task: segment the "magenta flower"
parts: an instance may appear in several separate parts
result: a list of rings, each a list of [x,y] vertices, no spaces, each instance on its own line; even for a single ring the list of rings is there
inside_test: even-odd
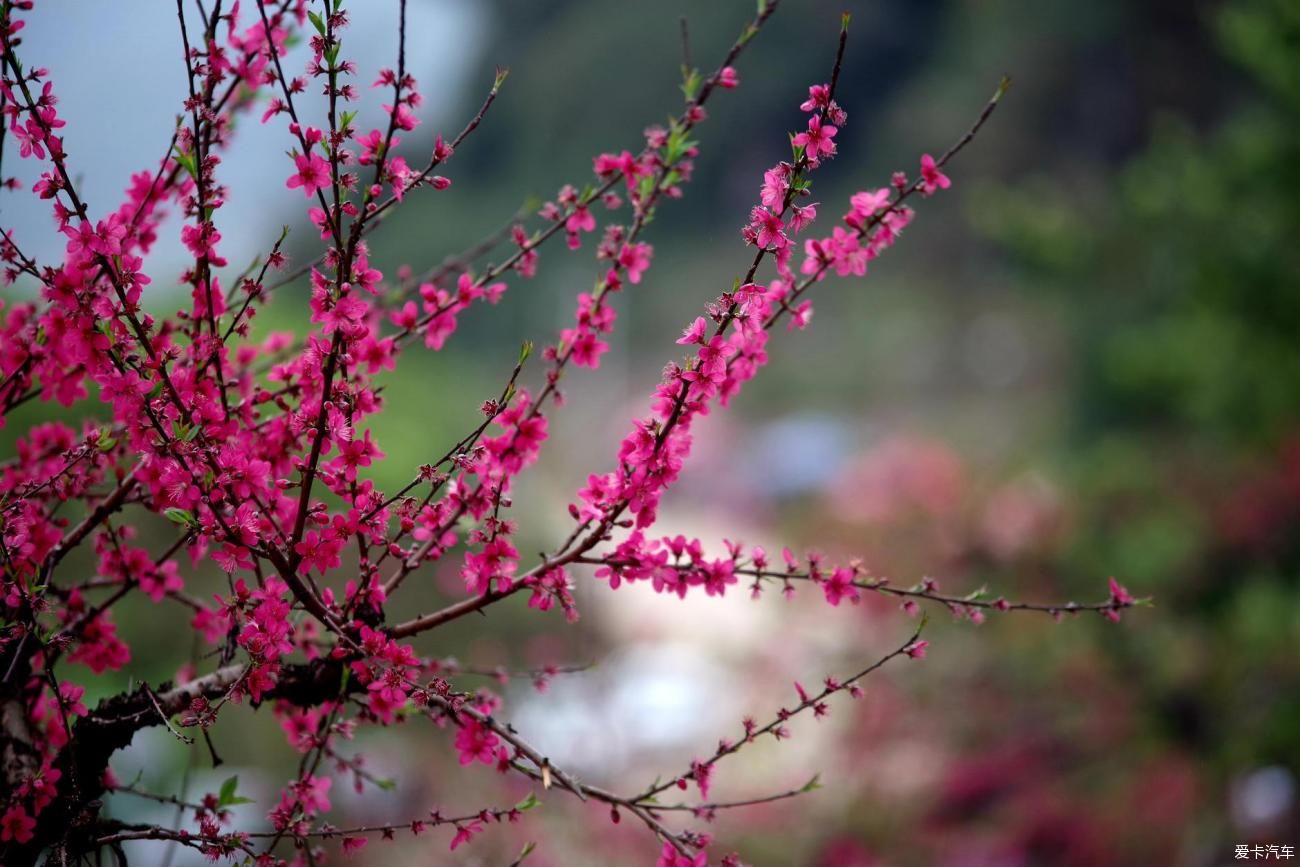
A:
[[[473,835],[483,830],[483,824],[475,820],[462,824],[456,824],[457,830],[450,843],[450,849],[453,851],[459,846],[472,840]]]
[[[680,345],[701,344],[705,343],[705,335],[707,324],[704,317],[697,317],[691,325],[683,331],[682,337],[675,342]]]
[[[619,265],[626,269],[628,281],[633,284],[638,284],[644,271],[650,267],[651,259],[653,252],[653,247],[645,243],[637,243],[633,245],[624,245],[619,255],[618,260]]]
[[[860,598],[859,591],[853,583],[853,572],[846,568],[836,568],[823,585],[823,589],[827,602],[833,606],[838,606],[842,600],[847,599],[856,604]]]
[[[305,195],[310,198],[320,189],[330,185],[330,175],[328,163],[321,157],[313,153],[294,156],[298,172],[286,180],[286,186],[290,189],[302,187]]]
[[[830,101],[830,89],[828,84],[817,84],[809,87],[809,98],[799,106],[801,110],[807,112],[811,112],[828,106]]]
[[[820,115],[814,115],[809,118],[807,131],[796,135],[793,140],[793,145],[805,147],[810,160],[815,160],[821,156],[830,156],[835,154],[836,150],[835,144],[832,140],[838,131],[837,127],[823,123]]]
[[[761,189],[760,200],[763,205],[778,213],[783,209],[785,197],[789,188],[788,177],[789,173],[787,164],[783,164],[764,173],[764,179]]]
[[[921,166],[922,184],[921,191],[923,195],[929,196],[938,189],[948,189],[951,185],[951,180],[941,171],[933,157],[929,154],[924,154],[921,159]]]
[[[42,144],[45,134],[39,123],[32,119],[28,119],[24,124],[20,124],[16,121],[11,125],[11,130],[18,139],[20,146],[20,158],[26,159],[34,155],[39,159],[44,159],[46,154]]]
[[[1117,582],[1113,576],[1109,580],[1110,599],[1112,607],[1103,612],[1103,616],[1113,622],[1120,622],[1119,609],[1134,604],[1135,600],[1128,590]]]
[[[764,208],[755,207],[751,213],[751,220],[750,227],[754,236],[754,242],[759,248],[766,249],[773,247],[780,248],[788,245],[789,241],[784,232],[784,224],[781,217]]]
[[[20,844],[26,843],[33,838],[37,822],[20,806],[15,804],[10,806],[4,815],[0,819],[0,841],[8,841],[12,840]]]
[[[482,764],[491,765],[495,762],[495,749],[499,741],[499,737],[486,726],[467,714],[460,717],[460,728],[455,739],[455,746],[459,753],[459,764],[468,765],[477,760]]]

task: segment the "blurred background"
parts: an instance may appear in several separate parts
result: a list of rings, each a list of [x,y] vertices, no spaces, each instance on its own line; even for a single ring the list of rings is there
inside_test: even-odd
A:
[[[748,797],[800,786],[819,771],[822,788],[793,800],[717,818],[718,853],[737,848],[748,864],[838,867],[1231,864],[1236,843],[1300,844],[1300,3],[1289,0],[1094,0],[788,0],[738,65],[743,86],[711,101],[694,179],[648,230],[657,255],[645,282],[620,296],[615,346],[599,372],[572,375],[546,451],[514,496],[524,552],[552,547],[571,527],[564,508],[589,472],[607,471],[632,416],[642,414],[680,330],[748,264],[739,233],[766,169],[784,156],[809,84],[827,79],[842,7],[854,14],[839,99],[850,115],[835,159],[816,175],[824,234],[854,193],[943,150],[968,127],[1005,72],[1015,83],[991,124],[952,164],[953,190],[921,203],[917,221],[866,278],[823,282],[810,331],[775,336],[771,363],[727,412],[699,424],[688,476],[665,500],[660,528],[704,537],[862,557],[874,574],[1035,601],[1103,599],[1110,574],[1156,606],[1126,614],[1123,624],[1004,614],[977,626],[934,611],[929,659],[888,667],[866,682],[866,695],[717,767],[714,798]],[[578,576],[579,624],[510,604],[424,639],[421,650],[479,668],[592,663],[537,690],[529,678],[456,680],[504,693],[508,717],[556,761],[586,779],[628,791],[683,772],[751,714],[763,721],[794,700],[793,683],[852,673],[903,639],[913,624],[891,603],[829,609],[818,599],[671,599]],[[589,179],[593,154],[638,147],[641,130],[679,109],[680,15],[688,18],[692,61],[710,70],[753,11],[753,0],[639,3],[412,0],[409,64],[427,98],[407,155],[425,155],[435,132],[453,134],[476,109],[498,64],[513,71],[490,118],[448,166],[449,191],[415,195],[374,239],[372,262],[393,280],[402,264],[422,271],[494,232],[515,213]],[[26,60],[52,69],[72,157],[93,211],[114,207],[131,174],[160,159],[185,87],[173,8],[157,0],[94,4],[48,1],[30,18]],[[374,428],[388,459],[373,476],[387,490],[472,425],[478,404],[498,391],[523,339],[551,342],[597,274],[590,240],[579,253],[545,247],[535,281],[514,280],[500,307],[469,310],[443,353],[412,349],[384,383],[389,406]],[[523,796],[488,769],[455,770],[448,733],[416,722],[396,733],[362,731],[355,746],[395,788],[354,797],[348,772],[334,784],[335,824],[417,817],[435,804],[451,815]],[[650,864],[645,832],[553,792],[515,834],[496,829],[451,854],[444,833],[366,848],[371,864],[506,864],[532,838],[536,865]],[[154,791],[211,791],[234,772],[258,822],[296,763],[275,723],[239,708],[214,731],[224,767],[155,729],[117,758],[117,775]],[[297,191],[286,190],[288,133],[247,117],[220,172],[231,191],[219,225],[233,274],[291,225],[290,259],[301,264],[318,251]],[[192,657],[187,614],[140,598],[118,616],[136,651],[129,675],[156,683]],[[396,2],[357,3],[343,44],[365,86],[394,59]],[[60,254],[45,205],[24,192],[5,194],[0,219],[39,260]],[[150,262],[156,311],[180,307],[178,223]],[[415,610],[464,593],[452,558],[403,588]],[[305,289],[286,287],[257,323],[261,333],[303,327]],[[169,821],[171,813],[119,796],[111,808],[124,819]],[[6,451],[26,423],[58,414],[31,404],[0,435]],[[192,856],[140,843],[137,863],[192,863]],[[127,672],[96,679],[77,671],[90,699],[122,688]],[[203,564],[190,573],[190,590],[205,595],[225,582]],[[357,126],[378,124],[376,93]]]

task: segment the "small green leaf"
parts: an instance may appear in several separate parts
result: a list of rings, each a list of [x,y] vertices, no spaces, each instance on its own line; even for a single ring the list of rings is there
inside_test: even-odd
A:
[[[527,811],[539,806],[540,802],[535,793],[530,792],[528,796],[523,800],[516,804],[514,809],[522,812]]]
[[[639,179],[637,190],[639,199],[643,201],[647,200],[653,191],[656,183],[655,178],[650,176],[644,176]]]
[[[193,513],[188,510],[173,507],[165,510],[164,514],[167,519],[175,523],[186,526],[195,526],[197,522]]]
[[[524,341],[521,346],[518,364],[523,365],[533,352],[534,346],[532,341]]]
[[[184,168],[191,178],[197,180],[198,174],[196,158],[192,153],[183,151],[178,147],[174,147],[174,159],[177,164]]]
[[[815,774],[799,791],[802,793],[810,792],[821,788],[820,779],[820,774]]]
[[[698,69],[688,69],[683,66],[683,81],[681,89],[687,102],[693,102],[698,93],[702,80]]]
[[[237,775],[225,780],[220,788],[219,795],[218,808],[243,804],[253,803],[252,799],[237,795],[238,779]]]
[[[319,14],[308,10],[308,16],[313,26],[322,37],[326,37],[327,31],[325,23]]]

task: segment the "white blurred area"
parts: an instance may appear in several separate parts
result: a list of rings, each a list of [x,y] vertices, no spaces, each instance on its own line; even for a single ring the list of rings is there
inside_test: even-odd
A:
[[[655,592],[649,582],[626,583],[613,591],[588,568],[573,571],[584,625],[600,634],[596,645],[617,648],[589,671],[553,678],[543,693],[518,680],[506,703],[511,721],[544,755],[587,780],[614,785],[686,773],[691,760],[712,756],[720,739],[740,740],[747,715],[761,726],[797,703],[796,680],[814,695],[829,675],[843,679],[892,649],[913,624],[901,614],[876,615],[859,605],[828,606],[819,588],[798,583],[795,598],[785,599],[778,584],[768,582],[760,599],[751,599],[751,580],[741,576],[721,598],[694,591],[685,598]],[[667,493],[652,535],[699,537],[708,557],[726,556],[725,539],[765,548],[772,563],[781,563],[782,536],[772,528],[773,488],[760,492],[742,483],[755,475],[734,468],[764,463],[771,472],[766,477],[781,496],[816,494],[849,470],[861,438],[872,438],[875,429],[821,415],[790,415],[764,424],[738,425],[730,413],[715,413],[694,427],[695,447],[680,485]],[[813,768],[839,775],[847,770],[845,749],[862,721],[861,706],[842,693],[830,699],[830,716],[816,721],[809,711],[786,724],[795,737],[779,742],[768,735],[746,749],[747,760],[724,762],[717,777],[720,789],[734,795],[772,792],[805,783]],[[893,690],[880,676],[862,684],[873,701]],[[633,418],[637,413],[630,404],[607,418]],[[912,758],[904,746],[890,759],[911,764]],[[884,761],[884,755],[851,759],[851,764]],[[552,532],[562,537],[572,527],[557,525]],[[558,502],[547,514],[566,514]],[[908,779],[925,781],[924,772]]]
[[[26,67],[47,67],[56,95],[70,171],[93,218],[100,218],[120,205],[132,173],[157,171],[188,93],[176,5],[172,0],[116,0],[110,3],[44,0],[26,18],[21,55]],[[230,191],[217,221],[222,240],[220,248],[235,273],[255,257],[269,250],[284,223],[306,224],[303,193],[284,187],[293,165],[285,154],[295,145],[283,113],[262,125],[259,118],[270,94],[266,90],[257,107],[239,118],[231,147],[223,154],[218,176]],[[422,125],[404,136],[407,153],[424,151],[436,132],[449,132],[470,69],[488,26],[483,5],[452,0],[410,0],[407,9],[407,67],[419,82],[425,101],[419,111]],[[345,52],[359,63],[354,83],[361,94],[356,125],[361,132],[385,123],[380,97],[369,89],[381,67],[397,67],[397,0],[367,0],[364,15],[354,16],[343,37]],[[19,159],[13,142],[6,142],[4,174],[18,177],[25,189],[0,195],[0,225],[12,230],[22,250],[42,264],[61,262],[65,239],[55,231],[50,205],[29,192],[47,163]],[[174,207],[150,259],[154,283],[145,291],[174,293],[184,254]],[[294,98],[301,120],[310,125],[326,127],[326,104],[318,82],[311,81],[307,92]],[[286,75],[302,75],[312,54],[304,39],[282,58]],[[191,43],[203,26],[193,0],[184,0]],[[256,2],[243,2],[238,23],[241,30],[259,20]]]

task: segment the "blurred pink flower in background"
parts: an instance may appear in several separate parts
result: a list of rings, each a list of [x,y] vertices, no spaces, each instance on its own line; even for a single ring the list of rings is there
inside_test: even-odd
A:
[[[841,480],[831,488],[831,500],[835,513],[844,520],[859,523],[888,523],[917,514],[935,517],[951,514],[958,508],[967,489],[967,478],[961,459],[949,446],[937,440],[906,435],[893,435],[871,448],[851,463]]]

